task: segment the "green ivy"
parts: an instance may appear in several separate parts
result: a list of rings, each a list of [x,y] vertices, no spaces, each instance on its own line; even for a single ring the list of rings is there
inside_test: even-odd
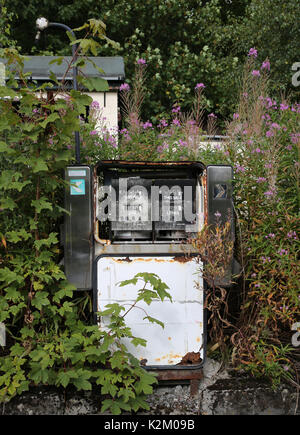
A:
[[[146,398],[151,393],[156,377],[140,366],[140,362],[128,352],[122,341],[123,337],[129,338],[133,345],[146,345],[146,340],[133,336],[130,328],[126,326],[126,314],[123,307],[117,304],[108,305],[103,313],[97,315],[109,318],[108,326],[105,330],[94,324],[91,318],[91,300],[89,294],[79,295],[67,281],[59,263],[63,255],[59,242],[59,225],[63,219],[65,211],[62,207],[64,190],[67,186],[63,176],[66,165],[72,163],[74,152],[74,132],[80,128],[79,118],[86,106],[91,104],[91,98],[79,91],[71,91],[68,98],[63,98],[57,90],[57,98],[43,86],[44,97],[40,97],[39,88],[28,82],[22,71],[23,59],[14,49],[4,49],[1,54],[7,58],[8,85],[0,87],[0,313],[0,320],[5,326],[7,334],[7,346],[0,348],[0,401],[4,402],[36,385],[50,385],[66,388],[72,385],[79,390],[98,388],[103,397],[102,413],[109,409],[114,415],[124,411],[136,411],[141,408],[148,409]],[[170,298],[166,285],[154,274],[140,274],[132,279],[132,283],[144,282],[144,286],[137,291],[137,298],[131,309],[142,299],[149,304],[154,299]],[[93,21],[89,23],[92,35],[97,33],[104,38],[102,22]],[[93,51],[93,46],[86,37],[76,41],[86,54],[88,47]],[[160,321],[149,317],[149,321],[163,325]],[[20,78],[19,82],[14,81],[16,76]]]

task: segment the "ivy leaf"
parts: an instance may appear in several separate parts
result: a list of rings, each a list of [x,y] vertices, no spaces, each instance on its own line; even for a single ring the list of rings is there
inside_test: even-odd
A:
[[[51,203],[44,197],[39,198],[41,199],[31,201],[31,205],[35,208],[37,213],[39,213],[43,210],[46,209],[52,211],[53,208]]]
[[[143,320],[147,319],[150,323],[155,323],[159,325],[163,328],[164,328],[164,323],[160,321],[159,320],[154,318],[150,316],[147,316],[143,318]]]
[[[0,141],[0,153],[4,153],[11,154],[15,153],[15,150],[10,147],[9,145],[2,141]]]
[[[46,306],[50,304],[50,302],[48,298],[48,292],[43,291],[39,291],[35,293],[35,295],[32,300],[32,305],[38,309],[39,310],[41,310],[43,306]]]
[[[15,201],[11,198],[4,198],[3,200],[2,198],[0,205],[0,209],[6,209],[13,210],[16,206],[16,205]]]
[[[39,157],[35,162],[33,166],[33,172],[35,173],[43,171],[48,171],[48,167],[44,159],[43,159]]]
[[[99,92],[104,92],[109,91],[109,86],[107,80],[104,79],[100,77],[97,77],[93,78],[84,78],[82,82],[83,82],[83,84],[90,92],[94,91]]]
[[[91,383],[87,380],[91,377],[91,373],[89,371],[81,369],[80,369],[76,371],[78,376],[73,382],[73,383],[79,391],[80,390],[89,390],[93,389]]]
[[[46,128],[49,122],[50,123],[56,121],[58,119],[60,119],[60,117],[58,113],[54,112],[55,113],[51,113],[44,121],[40,122],[40,124],[39,124],[42,128]]]
[[[140,345],[145,347],[147,344],[147,340],[141,338],[135,337],[131,340],[131,343],[136,347]]]

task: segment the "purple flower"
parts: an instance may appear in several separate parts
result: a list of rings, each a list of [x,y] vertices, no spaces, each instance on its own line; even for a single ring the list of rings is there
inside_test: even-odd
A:
[[[254,56],[256,59],[257,55],[257,50],[254,48],[250,48],[249,53],[248,51],[248,56]]]
[[[98,135],[98,134],[97,130],[92,130],[90,133],[90,135]]]
[[[164,149],[164,147],[160,145],[157,147],[157,152],[160,153],[162,153]]]
[[[271,127],[276,129],[280,129],[281,128],[280,125],[274,122],[274,123],[271,124]]]
[[[125,83],[123,84],[121,84],[120,89],[120,91],[126,91],[126,92],[130,90],[130,88],[129,84]]]
[[[94,102],[93,100],[90,107],[94,109],[99,109],[100,107],[100,103],[99,105],[98,101],[94,100]]]
[[[258,76],[256,77],[260,76],[260,74],[259,70],[253,70],[251,74],[253,75],[251,76]]]
[[[285,109],[286,111],[289,107],[290,106],[283,103],[281,103],[280,106],[280,110],[284,111]]]
[[[168,126],[168,122],[164,119],[161,119],[159,125],[159,127],[167,127]]]
[[[290,135],[292,143],[297,144],[300,139],[300,133],[293,133]]]
[[[264,195],[267,197],[270,197],[274,195],[274,191],[270,190],[269,190],[265,192],[264,191]]]
[[[179,120],[176,118],[171,122],[175,125],[180,126],[181,125]]]
[[[272,130],[268,130],[266,133],[267,138],[268,137],[270,137],[274,136],[274,132]]]
[[[234,113],[233,115],[233,119],[239,119],[239,113]]]
[[[186,147],[188,145],[186,141],[184,141],[181,139],[180,138],[178,142],[181,147]]]
[[[266,167],[264,168],[271,169],[272,168],[272,164],[270,163],[268,163],[264,165]]]
[[[217,218],[221,217],[221,213],[218,211],[214,213],[215,217]]]
[[[208,117],[213,118],[217,118],[217,117],[214,113],[210,113],[208,116]]]
[[[261,69],[265,69],[269,71],[270,71],[270,62],[268,61],[264,61],[262,64]]]
[[[281,248],[278,252],[280,256],[285,255],[289,254],[288,253],[288,250],[282,248],[282,250]]]
[[[202,83],[197,83],[195,87],[195,90],[200,89],[206,88],[204,87],[206,86]]]
[[[235,168],[236,172],[245,172],[245,168],[244,167],[239,165],[235,165]]]
[[[143,59],[141,58],[137,60],[137,64],[140,65],[146,65],[146,61]]]
[[[266,181],[266,178],[264,177],[258,177],[256,181],[257,183],[261,183]]]
[[[181,107],[179,106],[174,106],[172,110],[172,113],[176,113],[180,112]]]
[[[287,238],[291,239],[292,238],[295,240],[297,240],[297,235],[295,231],[291,231],[287,233]]]
[[[148,121],[143,124],[143,129],[146,129],[152,127],[152,123]]]

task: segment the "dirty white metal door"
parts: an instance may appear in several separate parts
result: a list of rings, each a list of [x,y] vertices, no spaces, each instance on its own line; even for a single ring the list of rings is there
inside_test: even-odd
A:
[[[197,263],[195,258],[191,257],[183,261],[173,256],[140,257],[121,255],[119,256],[103,256],[98,258],[97,265],[97,299],[98,311],[104,310],[105,305],[116,302],[124,306],[126,310],[132,305],[137,296],[137,292],[141,287],[141,283],[120,287],[117,283],[133,278],[134,274],[146,272],[156,274],[170,287],[167,291],[171,294],[173,303],[166,299],[152,302],[150,306],[141,301],[128,314],[125,319],[127,325],[131,327],[133,335],[147,340],[147,347],[140,346],[136,347],[131,344],[129,339],[124,339],[124,343],[130,352],[138,358],[147,360],[147,365],[161,366],[178,364],[188,352],[200,352],[200,356],[203,361],[203,280],[199,269],[202,264]],[[142,319],[147,315],[156,318],[164,323],[164,329],[159,325],[151,323],[147,320]],[[105,327],[105,320],[101,318],[100,323],[101,327]]]

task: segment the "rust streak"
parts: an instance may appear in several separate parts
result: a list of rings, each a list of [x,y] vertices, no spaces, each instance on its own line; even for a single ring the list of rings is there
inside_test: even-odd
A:
[[[176,256],[173,259],[173,261],[175,261],[180,263],[184,263],[188,262],[192,260],[192,257],[184,256]]]
[[[200,352],[194,353],[196,352],[188,352],[177,365],[190,365],[197,364],[201,363]]]

